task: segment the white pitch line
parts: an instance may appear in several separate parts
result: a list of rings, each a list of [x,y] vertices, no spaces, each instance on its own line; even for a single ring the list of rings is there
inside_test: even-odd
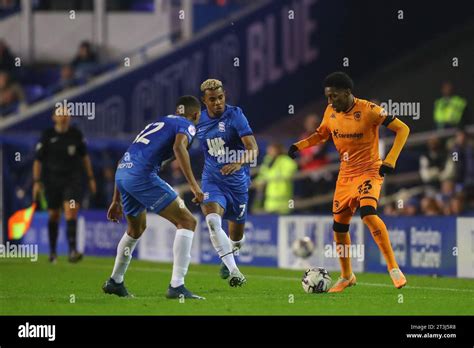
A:
[[[462,289],[448,288],[428,287],[424,287],[407,285],[405,289],[427,290],[440,291],[467,292],[474,293],[474,289]],[[256,277],[260,278],[278,280],[291,281],[295,281],[295,278],[291,277],[278,276],[262,275],[257,275],[253,274],[246,277],[249,278]],[[170,273],[170,270],[158,269],[159,268],[135,267],[132,266],[132,273],[133,270],[149,272],[153,272]],[[386,287],[393,288],[393,285],[379,283],[375,283],[357,282],[357,285],[379,287]],[[83,266],[81,267],[92,268],[111,269],[111,267],[105,266]],[[208,272],[196,271],[190,270],[190,273],[197,274],[209,274]]]

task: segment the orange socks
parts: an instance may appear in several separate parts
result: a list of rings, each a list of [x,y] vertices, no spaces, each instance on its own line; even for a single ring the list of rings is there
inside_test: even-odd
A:
[[[345,245],[350,246],[351,242],[350,236],[349,232],[345,232],[341,233],[337,232],[334,232],[334,239],[336,243],[336,246],[343,245],[343,249],[344,253],[339,256],[339,260],[341,268],[341,276],[346,279],[349,279],[352,272],[351,262],[350,255],[344,251],[349,250],[349,247],[346,248]]]
[[[386,261],[388,270],[390,271],[394,268],[398,268],[398,264],[397,264],[389,238],[388,231],[383,221],[376,215],[368,215],[363,218],[364,223],[366,224],[370,231],[374,240],[378,246]]]

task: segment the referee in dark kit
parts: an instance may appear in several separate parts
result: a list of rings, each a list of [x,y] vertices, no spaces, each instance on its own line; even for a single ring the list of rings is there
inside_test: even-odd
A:
[[[70,125],[71,117],[60,109],[56,109],[52,117],[55,126],[44,131],[36,148],[36,156],[33,166],[33,202],[37,199],[40,192],[43,188],[48,207],[48,226],[50,249],[49,261],[56,264],[57,252],[56,248],[58,235],[58,227],[61,215],[61,208],[63,209],[67,225],[67,237],[69,249],[69,261],[74,263],[80,261],[83,255],[77,251],[76,240],[77,218],[83,191],[83,173],[87,175],[88,185],[92,194],[96,194],[96,184],[90,159],[88,155],[84,138],[80,130]]]

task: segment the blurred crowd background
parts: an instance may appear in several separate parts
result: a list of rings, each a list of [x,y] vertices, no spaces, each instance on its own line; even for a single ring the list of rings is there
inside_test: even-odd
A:
[[[472,86],[474,75],[440,73],[417,92],[423,95],[422,108],[423,127],[408,117],[402,118],[413,129],[395,174],[387,178],[380,210],[387,215],[460,215],[474,213],[474,184],[473,89],[465,89],[467,79]],[[295,161],[286,155],[288,145],[313,133],[321,121],[325,106],[321,81],[313,80],[314,90],[295,90],[288,79],[288,93],[311,93],[313,99],[288,120],[288,115],[274,115],[271,127],[256,129],[256,135],[260,149],[259,166],[251,169],[253,180],[251,195],[251,210],[254,214],[265,213],[287,214],[292,213],[329,213],[336,179],[339,158],[331,141],[304,151]],[[9,122],[36,107],[39,103],[52,100],[62,93],[71,92],[89,86],[102,77],[114,72],[122,63],[122,56],[110,54],[87,38],[82,39],[69,53],[69,57],[55,60],[42,59],[22,60],[20,52],[15,51],[5,32],[0,37],[0,122]],[[129,142],[126,136],[124,142],[112,149],[93,146],[90,153],[98,186],[97,195],[85,194],[82,207],[92,209],[105,209],[110,202],[113,190],[115,166]],[[202,0],[194,2],[194,26],[191,37],[198,35],[220,20],[228,18],[255,4],[251,1]],[[12,196],[4,201],[11,211],[31,204],[31,163],[35,152],[28,151],[20,163],[14,163],[8,173],[4,173],[4,180],[8,180],[8,191]],[[400,97],[391,93],[390,89],[382,91],[385,73],[379,71],[376,76],[366,80],[362,74],[355,76],[356,96],[380,104],[390,98],[395,101]],[[105,10],[126,15],[130,13],[141,14],[154,13],[164,6],[180,8],[181,2],[131,0],[127,1],[105,1]],[[31,1],[33,13],[69,11],[73,7],[78,13],[92,11],[95,1],[45,1]],[[441,34],[424,41],[435,47],[441,45],[446,35],[461,37],[459,30],[468,38],[472,32],[472,16],[447,28]],[[188,199],[190,194],[176,161],[163,168],[162,176]],[[24,1],[17,0],[0,0],[0,24],[20,14]],[[194,143],[191,150],[194,173],[199,177],[202,170],[203,158],[198,143]],[[392,133],[381,126],[380,143],[381,154],[385,154],[391,145]],[[169,35],[169,48],[180,44],[189,38],[171,31]],[[397,57],[402,60],[420,53],[408,52]],[[251,125],[261,116],[247,113]],[[404,74],[413,76],[417,74],[416,66]],[[420,100],[419,95],[412,95],[410,101]],[[95,136],[85,133],[88,140]],[[271,97],[261,102],[271,103]],[[469,46],[471,40],[461,43]],[[352,5],[347,5],[349,14]],[[199,207],[190,207],[196,212]],[[388,67],[393,61],[383,65]]]

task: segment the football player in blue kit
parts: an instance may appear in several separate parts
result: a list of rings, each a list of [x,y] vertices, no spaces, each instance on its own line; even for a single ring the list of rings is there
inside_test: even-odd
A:
[[[248,189],[250,185],[249,164],[256,164],[258,153],[258,147],[251,128],[242,110],[238,107],[226,104],[225,92],[221,81],[214,79],[208,79],[201,84],[202,100],[206,107],[202,112],[200,120],[197,126],[197,136],[201,143],[205,156],[205,162],[202,177],[202,189],[204,193],[204,200],[201,206],[210,234],[210,238],[213,245],[222,261],[220,272],[221,278],[228,279],[230,287],[242,286],[247,280],[237,267],[233,253],[240,249],[244,241],[244,229],[248,206]],[[222,219],[228,219],[229,238],[222,228]]]
[[[191,258],[190,253],[197,221],[178,196],[171,186],[158,176],[162,162],[169,159],[174,155],[178,161],[185,177],[194,195],[193,202],[198,203],[203,202],[203,193],[195,179],[191,168],[189,155],[187,150],[196,132],[195,125],[199,120],[201,112],[201,105],[199,100],[193,96],[183,96],[178,99],[176,106],[176,115],[168,115],[146,126],[144,130],[138,134],[121,159],[118,165],[115,176],[115,187],[113,200],[107,214],[108,219],[118,223],[124,212],[127,220],[127,230],[118,244],[114,268],[110,279],[106,281],[102,288],[105,293],[117,295],[121,297],[130,296],[124,284],[124,276],[132,257],[133,251],[140,237],[146,229],[146,211],[156,213],[173,223],[177,228],[173,248],[173,255],[174,259],[171,282],[166,293],[166,298],[182,298],[203,299],[184,287],[184,278],[188,269]]]

